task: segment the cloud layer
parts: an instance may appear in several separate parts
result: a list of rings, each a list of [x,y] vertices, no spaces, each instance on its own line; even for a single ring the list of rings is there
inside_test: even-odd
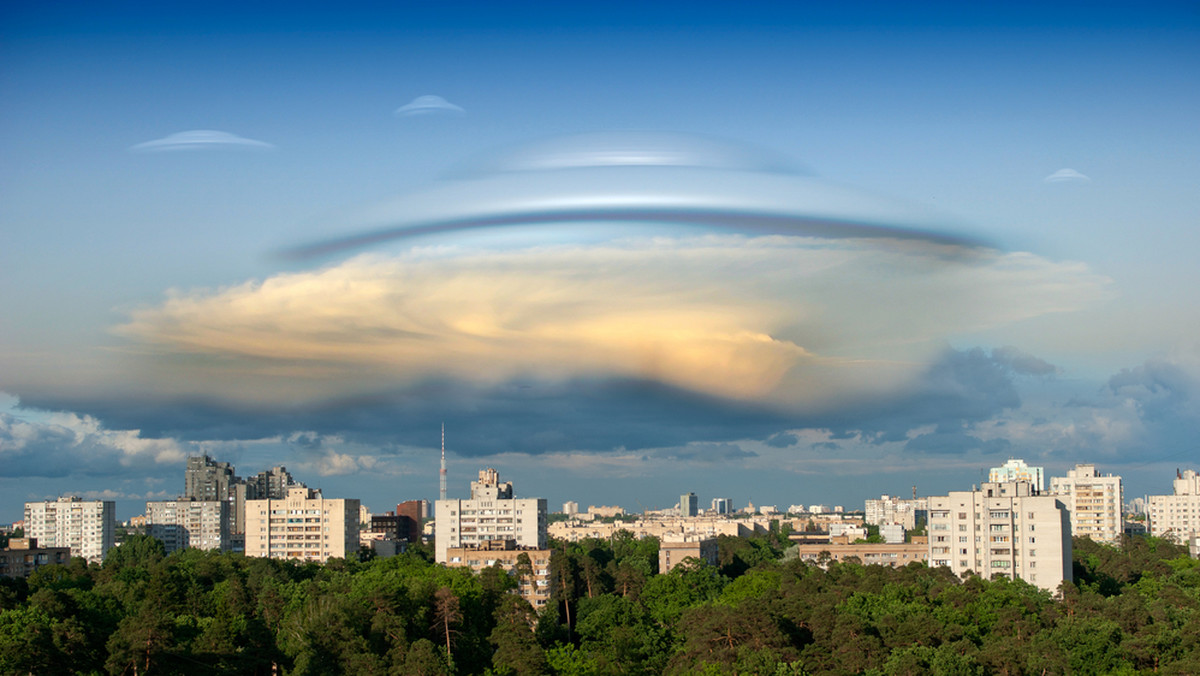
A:
[[[770,400],[792,407],[819,408],[900,386],[918,372],[947,337],[1049,313],[1076,310],[1104,296],[1106,281],[1078,264],[1056,263],[1027,254],[994,254],[966,262],[941,260],[937,250],[922,246],[881,248],[860,242],[774,236],[752,238],[714,235],[510,249],[461,246],[417,249],[395,257],[363,256],[317,271],[283,274],[222,289],[171,293],[162,305],[137,310],[117,331],[172,370],[196,394],[235,396],[261,401],[310,398],[443,379],[491,387],[518,377],[558,383],[583,377],[653,381],[713,396]]]

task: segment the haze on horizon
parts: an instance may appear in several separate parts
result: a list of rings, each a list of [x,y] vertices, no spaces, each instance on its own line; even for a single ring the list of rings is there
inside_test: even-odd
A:
[[[0,452],[0,521],[18,520],[23,501],[72,494],[117,499],[124,519],[148,500],[181,492],[185,456],[207,452],[249,474],[280,463],[330,496],[357,497],[374,510],[436,494],[438,426],[446,421],[453,495],[483,466],[495,466],[523,497],[667,508],[684,492],[759,504],[860,504],[883,493],[939,494],[979,482],[980,471],[1016,455],[1057,475],[1079,461],[1125,476],[1128,496],[1167,491],[1175,467],[1196,465],[1200,427],[1200,235],[1198,15],[1184,3],[1077,10],[932,4],[897,9],[880,3],[853,12],[715,7],[503,10],[305,8],[256,13],[220,4],[201,16],[181,9],[4,9],[0,109]]]

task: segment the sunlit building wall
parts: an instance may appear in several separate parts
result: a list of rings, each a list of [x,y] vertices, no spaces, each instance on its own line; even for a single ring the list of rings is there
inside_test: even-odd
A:
[[[1073,579],[1070,517],[1065,505],[1055,497],[1035,495],[1031,483],[1021,482],[986,482],[979,490],[959,492],[929,498],[929,563],[931,567],[946,566],[959,575],[972,571],[986,578],[998,575],[1021,579],[1049,591],[1057,591],[1060,584]]]
[[[1200,533],[1200,474],[1192,470],[1186,470],[1178,474],[1173,483],[1174,495],[1148,496],[1150,535],[1169,538],[1180,544],[1187,544],[1191,537]]]
[[[1122,534],[1123,487],[1121,477],[1110,474],[1098,475],[1093,464],[1078,464],[1064,477],[1051,477],[1049,493],[1061,500],[1070,512],[1073,535],[1111,544],[1118,543]]]

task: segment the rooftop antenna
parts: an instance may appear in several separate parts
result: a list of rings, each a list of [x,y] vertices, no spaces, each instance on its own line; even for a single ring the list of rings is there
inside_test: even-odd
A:
[[[441,426],[441,454],[440,477],[440,500],[447,500],[447,475],[445,451],[445,426],[443,422]]]

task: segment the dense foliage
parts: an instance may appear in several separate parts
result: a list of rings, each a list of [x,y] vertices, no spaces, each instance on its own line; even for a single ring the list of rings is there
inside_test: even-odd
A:
[[[160,542],[135,536],[112,552],[102,567],[80,561],[42,568],[28,580],[0,580],[0,673],[223,674],[835,674],[1200,674],[1200,564],[1174,545],[1156,539],[1131,539],[1119,549],[1076,540],[1076,584],[1064,586],[1061,600],[1021,581],[966,579],[916,564],[899,569],[843,563],[824,569],[781,558],[785,538],[775,533],[759,538],[722,538],[718,567],[695,563],[657,574],[657,542],[622,535],[605,542],[555,543],[551,603],[539,615],[511,591],[516,584],[506,572],[491,568],[480,575],[436,565],[421,551],[392,558],[304,565],[191,550],[165,556]]]

